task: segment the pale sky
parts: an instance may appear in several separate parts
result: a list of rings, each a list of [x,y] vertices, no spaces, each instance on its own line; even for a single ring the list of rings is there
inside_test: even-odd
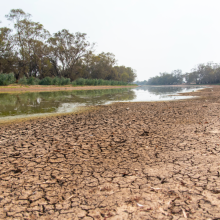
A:
[[[89,41],[96,43],[96,54],[103,52],[109,52],[113,53],[118,61],[117,65],[123,65],[131,67],[137,71],[137,80],[144,80],[157,75],[161,72],[170,72],[176,69],[181,69],[184,73],[188,72],[198,64],[212,61],[220,64],[220,0],[0,0],[0,16],[1,26],[8,26],[8,22],[4,16],[9,13],[11,9],[16,9],[21,8],[26,12],[31,14],[33,21],[42,23],[47,30],[52,34],[63,29],[67,29],[72,33],[79,32],[86,33]]]

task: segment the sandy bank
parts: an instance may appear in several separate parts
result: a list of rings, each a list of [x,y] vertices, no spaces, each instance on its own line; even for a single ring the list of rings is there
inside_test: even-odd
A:
[[[220,86],[214,86],[213,88],[201,90],[195,93],[199,98],[188,100],[147,103],[117,103],[112,105],[99,107],[94,110],[79,114],[32,120],[24,123],[0,126],[0,219],[83,219],[87,220],[100,219],[183,219],[220,219],[220,138]],[[193,95],[188,93],[183,95]]]
[[[75,87],[71,86],[53,86],[55,85],[48,86],[34,85],[26,86],[22,86],[14,85],[16,86],[10,85],[12,86],[0,86],[0,93],[8,92],[6,93],[13,92],[41,92],[46,91],[50,92],[53,91],[78,90],[92,90],[105,89],[109,89],[124,88],[137,87],[135,86],[79,86]]]

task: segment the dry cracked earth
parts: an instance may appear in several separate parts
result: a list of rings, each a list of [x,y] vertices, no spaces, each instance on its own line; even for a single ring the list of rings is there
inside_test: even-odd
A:
[[[152,219],[220,219],[220,85],[196,93],[200,98],[179,101],[147,103],[118,103],[107,106],[103,106],[89,112],[43,119],[37,119],[21,123],[16,123],[9,125],[1,125],[0,130],[0,219],[74,219],[93,220]]]

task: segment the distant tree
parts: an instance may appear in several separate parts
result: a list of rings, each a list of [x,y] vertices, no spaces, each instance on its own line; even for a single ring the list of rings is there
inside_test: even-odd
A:
[[[194,68],[193,67],[192,72],[185,74],[185,76],[187,83],[202,84],[207,84],[220,83],[220,65],[215,63],[210,62],[206,64],[203,63],[198,65]]]
[[[171,85],[182,84],[183,82],[183,77],[184,77],[181,70],[175,70],[170,73],[165,73],[167,72],[161,73],[159,74],[161,75],[154,77],[150,78],[147,82],[147,84],[152,85]]]
[[[135,81],[134,84],[141,85],[147,85],[147,80],[143,80],[145,81]]]

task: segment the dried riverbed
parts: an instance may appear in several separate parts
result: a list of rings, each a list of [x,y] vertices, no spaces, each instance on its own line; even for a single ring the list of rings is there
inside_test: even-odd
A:
[[[89,112],[34,120],[10,125],[0,125],[0,219],[82,219],[86,220],[101,219],[220,219],[220,92],[220,86],[213,87],[195,93],[199,98],[188,100],[162,102],[130,103],[117,103],[112,105],[99,107]]]

